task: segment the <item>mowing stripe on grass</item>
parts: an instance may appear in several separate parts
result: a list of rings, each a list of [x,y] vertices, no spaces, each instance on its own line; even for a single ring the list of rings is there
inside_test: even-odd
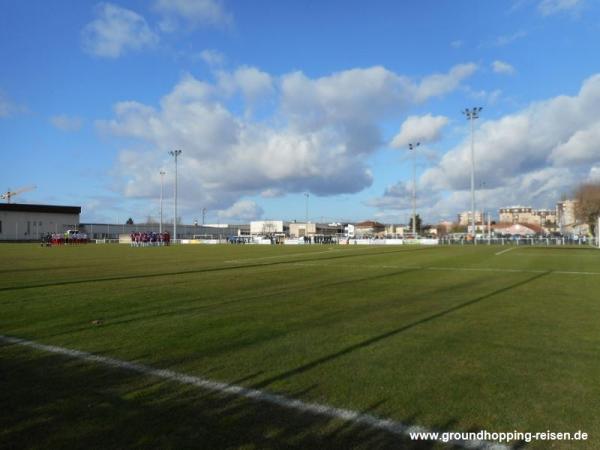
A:
[[[343,250],[339,248],[330,248],[325,251],[309,251],[297,253],[293,253],[267,256],[263,257],[245,258],[241,259],[227,260],[223,262],[228,263],[241,263],[249,261],[259,261],[265,259],[279,258],[283,258],[295,256],[310,256],[320,254],[330,254],[333,252],[339,252],[344,251],[346,256],[356,256],[353,252],[360,250],[381,250],[377,247],[365,246],[363,247],[353,248],[350,250]],[[283,261],[284,264],[288,261]],[[368,254],[364,256],[369,256]],[[377,255],[380,253],[376,253]]]
[[[135,372],[182,384],[195,386],[210,391],[222,394],[231,395],[272,404],[296,411],[324,416],[384,431],[405,438],[409,437],[411,433],[429,433],[433,431],[423,427],[412,425],[407,425],[393,420],[380,418],[373,415],[316,403],[310,403],[276,394],[210,380],[165,369],[157,369],[150,366],[92,354],[87,352],[39,343],[20,338],[0,335],[0,342],[28,347],[37,350],[61,355],[106,366]],[[478,440],[451,440],[447,442],[443,442],[440,437],[437,441],[469,449],[494,450],[507,450],[511,447],[491,442]]]

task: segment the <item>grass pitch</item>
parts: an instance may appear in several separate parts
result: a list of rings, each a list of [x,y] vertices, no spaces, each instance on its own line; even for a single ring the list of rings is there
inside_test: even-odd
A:
[[[519,248],[497,255],[507,247],[481,246],[476,247],[248,246],[184,246],[165,248],[134,248],[112,245],[49,248],[5,244],[0,247],[0,334],[99,354],[271,392],[298,399],[360,411],[433,429],[460,431],[586,431],[590,441],[530,443],[531,448],[600,448],[600,251],[588,248]],[[412,442],[357,426],[237,398],[227,398],[164,381],[11,345],[0,344],[0,448],[290,448],[443,448],[438,444]]]

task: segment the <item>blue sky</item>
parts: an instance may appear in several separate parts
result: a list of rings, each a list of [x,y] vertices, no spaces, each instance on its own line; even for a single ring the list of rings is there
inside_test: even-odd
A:
[[[406,222],[410,212],[411,162],[406,149],[408,142],[420,141],[417,162],[418,209],[427,222],[454,218],[458,212],[469,208],[469,125],[459,111],[475,105],[485,108],[476,124],[477,207],[490,210],[513,204],[552,208],[561,195],[569,195],[580,181],[600,179],[600,151],[593,146],[600,140],[600,4],[588,0],[443,1],[305,1],[157,0],[149,1],[29,1],[0,3],[0,106],[1,190],[35,184],[37,189],[21,195],[19,201],[83,206],[82,221],[125,221],[129,216],[140,222],[159,215],[160,170],[164,168],[165,212],[168,217],[172,208],[173,164],[167,150],[180,148],[180,211],[185,223],[199,217],[206,207],[208,222],[238,222],[257,218],[304,219],[306,191],[309,195],[309,214],[313,220],[358,220],[373,218],[386,222]]]

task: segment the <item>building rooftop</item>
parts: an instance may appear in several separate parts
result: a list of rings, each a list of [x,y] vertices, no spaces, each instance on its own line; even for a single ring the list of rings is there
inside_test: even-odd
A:
[[[384,227],[385,225],[381,223],[375,221],[369,220],[355,224],[357,225],[354,226],[359,227]]]
[[[26,212],[41,213],[75,214],[81,214],[81,207],[79,206],[46,205],[34,204],[5,203],[0,203],[0,211]]]

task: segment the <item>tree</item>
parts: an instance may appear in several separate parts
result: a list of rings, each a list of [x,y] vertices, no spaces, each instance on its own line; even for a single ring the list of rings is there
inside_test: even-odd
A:
[[[422,224],[422,221],[419,214],[416,214],[416,228],[415,228],[417,233],[420,233]],[[412,231],[413,227],[413,218],[412,215],[409,221],[409,230]]]
[[[129,218],[128,219],[125,224],[128,225],[133,225],[134,223],[133,219],[131,217]]]
[[[466,233],[467,231],[467,226],[456,223],[454,223],[451,227],[450,231],[452,232],[450,233]]]
[[[600,183],[584,183],[579,186],[575,194],[576,203],[575,208],[575,215],[578,222],[585,223],[590,226],[590,231],[595,235],[595,230],[598,219],[600,215]]]

